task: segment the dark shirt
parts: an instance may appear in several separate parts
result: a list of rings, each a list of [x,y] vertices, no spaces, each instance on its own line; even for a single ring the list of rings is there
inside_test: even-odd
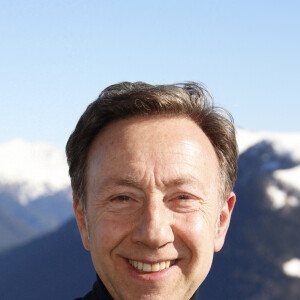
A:
[[[94,283],[93,288],[90,292],[83,297],[74,299],[75,300],[113,300],[113,299],[100,279],[97,274],[97,281]]]
[[[97,277],[97,281],[94,283],[93,288],[90,292],[83,297],[74,299],[75,300],[113,300],[113,299],[98,276]],[[190,300],[196,300],[197,298],[197,290],[195,293]]]

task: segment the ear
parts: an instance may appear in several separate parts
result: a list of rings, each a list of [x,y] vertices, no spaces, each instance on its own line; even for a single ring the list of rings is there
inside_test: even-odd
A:
[[[88,227],[86,223],[85,213],[80,200],[78,196],[73,193],[73,207],[77,223],[80,233],[82,241],[83,244],[86,250],[90,250],[90,246],[88,232]]]
[[[216,233],[214,244],[214,251],[217,252],[221,250],[224,244],[225,239],[227,231],[229,227],[231,217],[232,213],[235,203],[236,199],[236,195],[232,192],[231,192],[228,198],[224,203],[219,217],[219,226]]]

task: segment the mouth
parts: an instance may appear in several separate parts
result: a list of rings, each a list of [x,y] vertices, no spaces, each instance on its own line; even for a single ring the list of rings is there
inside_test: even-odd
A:
[[[145,263],[138,261],[132,260],[128,260],[129,264],[139,272],[144,273],[158,272],[169,268],[173,265],[175,264],[176,260],[170,260],[158,262],[153,264]]]

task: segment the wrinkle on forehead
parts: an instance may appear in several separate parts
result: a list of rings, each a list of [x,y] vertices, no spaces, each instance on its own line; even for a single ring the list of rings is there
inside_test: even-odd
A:
[[[133,117],[128,119],[124,119],[113,122],[102,130],[95,139],[91,146],[89,153],[100,144],[103,151],[108,150],[108,148],[115,150],[112,153],[116,151],[126,151],[127,147],[131,152],[133,149],[132,144],[139,144],[150,150],[167,149],[169,145],[173,143],[180,147],[180,143],[186,152],[190,152],[194,154],[193,150],[200,150],[199,145],[204,144],[205,147],[210,148],[209,150],[210,154],[216,155],[213,146],[201,128],[192,120],[186,117],[155,116],[153,117]],[[143,137],[137,140],[136,135]],[[152,130],[148,130],[150,126]],[[120,149],[120,143],[122,147]],[[118,145],[119,147],[114,147]]]
[[[141,179],[137,177],[128,176],[126,177],[119,177],[107,178],[102,182],[102,186],[109,189],[118,186],[133,187],[138,189],[142,189],[145,187],[145,183]],[[162,180],[163,186],[167,188],[170,188],[174,186],[178,186],[192,184],[199,184],[199,179],[195,177],[191,176],[187,176],[189,177],[180,177],[169,180]]]

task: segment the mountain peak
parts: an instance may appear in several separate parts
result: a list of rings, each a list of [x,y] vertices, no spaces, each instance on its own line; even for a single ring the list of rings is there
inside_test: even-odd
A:
[[[0,184],[15,193],[20,203],[25,205],[30,201],[44,195],[50,194],[67,188],[70,186],[70,181],[68,175],[68,169],[65,155],[63,151],[45,142],[31,142],[20,139],[15,139],[4,143],[0,144]]]
[[[275,152],[279,154],[286,154],[290,156],[295,161],[300,161],[300,132],[278,132],[256,131],[252,131],[244,129],[237,129],[237,139],[240,153],[244,152],[251,147],[263,141],[270,143],[274,149]]]

